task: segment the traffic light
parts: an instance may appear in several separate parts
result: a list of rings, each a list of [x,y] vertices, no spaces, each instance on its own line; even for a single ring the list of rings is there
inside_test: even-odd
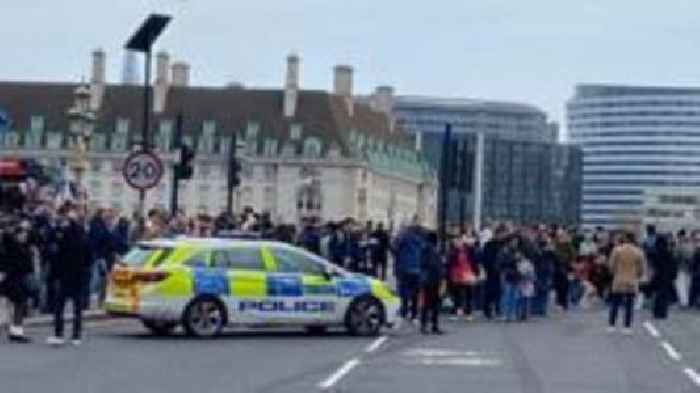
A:
[[[187,180],[192,178],[194,171],[194,162],[195,154],[194,150],[190,147],[183,144],[180,148],[180,160],[179,164],[175,168],[176,178],[179,180]]]

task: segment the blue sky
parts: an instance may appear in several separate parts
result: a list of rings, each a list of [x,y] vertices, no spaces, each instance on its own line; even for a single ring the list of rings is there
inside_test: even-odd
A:
[[[158,46],[191,63],[193,85],[220,85],[237,80],[249,86],[279,87],[283,82],[284,58],[291,49],[302,56],[302,87],[327,90],[331,88],[333,64],[350,63],[356,68],[356,92],[367,93],[379,84],[393,84],[399,93],[522,101],[542,107],[557,121],[563,121],[565,104],[577,82],[700,86],[700,2],[676,0],[657,1],[643,0],[572,1],[536,0],[527,1],[389,0],[128,0],[3,0],[0,30],[4,48],[0,79],[23,80],[78,80],[89,75],[89,53],[95,47],[103,47],[108,53],[108,78],[115,83],[120,79],[123,43],[150,11],[170,12],[176,17]]]

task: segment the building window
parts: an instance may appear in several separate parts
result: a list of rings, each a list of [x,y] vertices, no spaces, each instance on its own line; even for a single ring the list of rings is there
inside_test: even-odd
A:
[[[270,165],[266,165],[264,168],[265,174],[265,181],[272,182],[274,182],[276,178],[277,174],[277,167],[274,163]]]
[[[211,166],[207,164],[202,164],[197,168],[198,170],[198,175],[202,177],[203,178],[209,177],[211,174]]]
[[[210,136],[214,134],[216,130],[216,122],[212,120],[206,120],[205,122],[204,120],[202,127],[202,131],[204,135],[210,135]]]
[[[92,180],[90,183],[90,188],[93,190],[100,190],[102,187],[102,182],[99,180]]]
[[[119,134],[128,134],[129,130],[129,119],[123,118],[118,118],[116,122],[116,132]]]
[[[94,159],[90,161],[91,171],[95,173],[97,173],[101,171],[102,165],[102,161]]]
[[[301,139],[302,128],[301,125],[297,124],[293,124],[292,126],[291,124],[290,134],[290,138],[293,140],[297,140]]]
[[[36,132],[43,132],[44,130],[44,118],[43,116],[33,115],[30,120],[30,125],[31,131]]]
[[[305,140],[304,144],[303,153],[305,157],[310,158],[319,158],[321,155],[321,143],[319,139],[314,137],[312,137]]]
[[[123,169],[123,164],[122,160],[116,159],[111,161],[111,168],[113,173],[121,173]]]
[[[264,154],[267,156],[275,156],[277,155],[278,145],[278,141],[273,139],[268,139],[265,141]]]

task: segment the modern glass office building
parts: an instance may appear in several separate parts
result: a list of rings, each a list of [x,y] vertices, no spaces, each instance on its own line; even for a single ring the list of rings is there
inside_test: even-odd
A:
[[[581,146],[583,151],[583,195],[582,218],[584,225],[613,228],[630,223],[647,222],[643,207],[645,199],[651,194],[666,189],[700,193],[700,88],[650,87],[587,84],[577,86],[573,97],[567,104],[568,129],[572,142]]]
[[[393,112],[397,123],[404,131],[415,134],[419,145],[426,157],[436,168],[440,167],[445,127],[448,123],[452,125],[453,141],[466,141],[470,159],[474,161],[477,156],[477,134],[484,134],[483,161],[481,175],[481,222],[506,221],[529,224],[542,223],[554,223],[575,225],[579,222],[581,157],[580,148],[557,143],[558,124],[548,121],[546,114],[536,107],[527,104],[461,99],[448,99],[407,96],[397,96],[393,104]],[[447,217],[449,222],[457,223],[460,217],[459,195],[453,191],[448,199]],[[471,223],[475,209],[475,195],[473,187],[465,198],[465,218]]]

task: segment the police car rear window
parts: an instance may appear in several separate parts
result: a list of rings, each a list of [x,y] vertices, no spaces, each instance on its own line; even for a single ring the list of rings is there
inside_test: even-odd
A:
[[[141,245],[134,248],[123,258],[121,262],[129,266],[142,266],[149,262],[153,257],[154,255],[159,254],[153,262],[153,266],[157,266],[161,264],[171,255],[174,250],[172,247],[149,246]]]

